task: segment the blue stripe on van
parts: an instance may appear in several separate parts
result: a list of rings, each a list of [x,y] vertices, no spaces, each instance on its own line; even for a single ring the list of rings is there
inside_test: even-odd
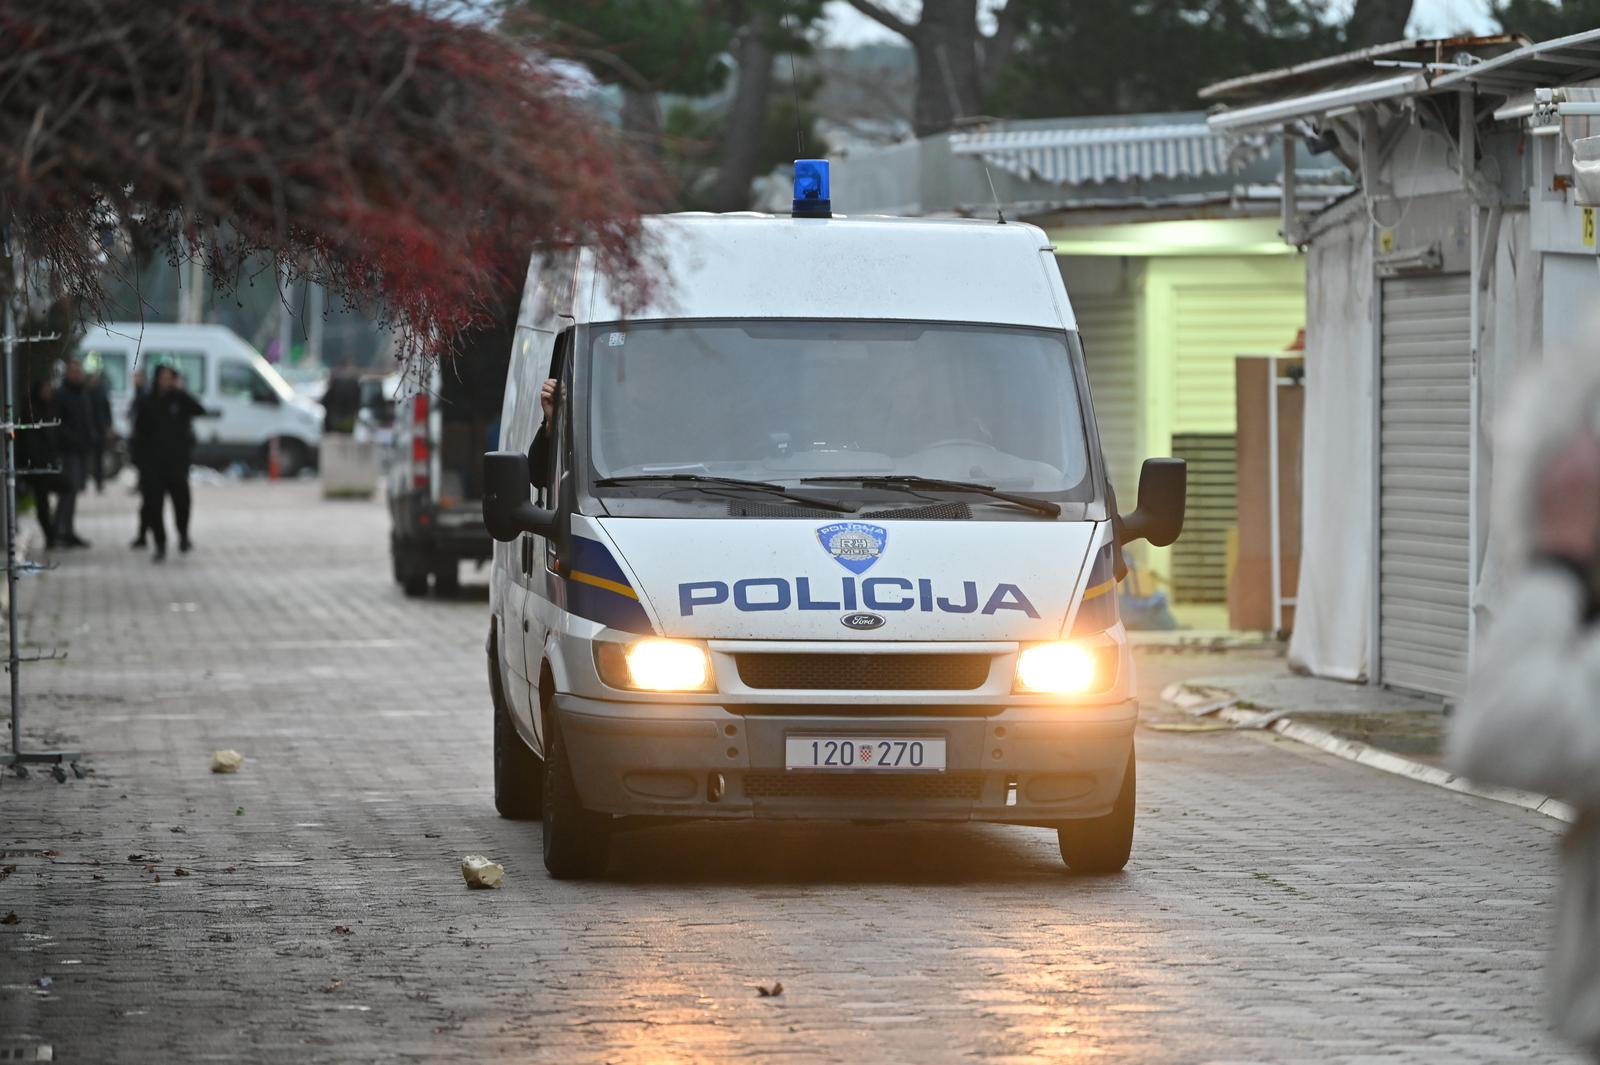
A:
[[[1101,548],[1092,564],[1072,630],[1072,635],[1087,635],[1104,631],[1112,627],[1118,622],[1120,614],[1118,609],[1113,545],[1107,544]]]
[[[570,613],[619,630],[644,634],[654,634],[655,630],[628,579],[606,546],[597,540],[574,536],[570,570],[563,577],[564,608]]]

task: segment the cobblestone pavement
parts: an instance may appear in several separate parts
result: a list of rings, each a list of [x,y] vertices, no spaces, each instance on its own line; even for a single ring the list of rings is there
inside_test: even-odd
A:
[[[644,830],[621,838],[610,883],[556,884],[542,873],[537,827],[497,820],[490,801],[490,716],[483,670],[485,595],[481,582],[455,601],[406,601],[388,578],[381,503],[321,503],[312,485],[233,484],[198,492],[195,555],[157,566],[126,548],[133,508],[121,492],[87,502],[82,527],[96,543],[26,589],[30,641],[71,651],[67,663],[27,669],[30,739],[81,743],[93,775],[59,785],[44,775],[0,785],[0,906],[19,920],[0,928],[0,1059],[49,1044],[57,1061],[661,1061],[1550,1062],[1571,1060],[1542,1033],[1540,1004],[1557,824],[1523,811],[1440,792],[1252,735],[1141,732],[1141,827],[1128,873],[1098,880],[1065,873],[1049,831],[981,826],[693,826]],[[488,853],[507,867],[503,891],[468,892],[457,869],[463,853]],[[1216,658],[1169,656],[1148,661],[1148,687],[1186,671],[1218,673]],[[249,758],[237,776],[210,774],[211,751],[230,746]],[[783,995],[759,999],[755,986],[778,981]]]

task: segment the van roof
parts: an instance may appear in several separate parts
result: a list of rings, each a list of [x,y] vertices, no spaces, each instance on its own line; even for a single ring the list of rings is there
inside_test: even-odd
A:
[[[108,343],[127,348],[154,342],[171,342],[180,337],[203,339],[224,339],[243,344],[243,339],[227,326],[216,324],[187,324],[164,322],[115,321],[91,324],[85,329],[84,343]]]
[[[813,219],[744,212],[730,214],[684,213],[646,218],[643,255],[651,290],[647,304],[625,313],[607,278],[580,289],[578,313],[586,321],[663,318],[859,318],[975,322],[1073,329],[1076,324],[1044,231],[1032,225],[969,219],[918,219],[878,216]]]

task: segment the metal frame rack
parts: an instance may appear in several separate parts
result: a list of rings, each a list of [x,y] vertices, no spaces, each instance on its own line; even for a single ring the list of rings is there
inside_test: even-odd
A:
[[[28,777],[28,764],[50,765],[56,780],[65,782],[68,765],[80,777],[80,752],[67,750],[29,751],[22,748],[22,705],[19,674],[22,663],[63,658],[65,653],[22,653],[17,620],[17,577],[36,574],[51,567],[26,561],[19,556],[16,487],[18,473],[49,473],[45,470],[18,471],[16,461],[16,433],[52,427],[55,423],[19,423],[16,414],[16,349],[18,344],[56,339],[48,336],[18,337],[17,306],[23,282],[20,256],[12,245],[9,225],[0,230],[0,253],[13,264],[13,290],[5,295],[3,351],[3,364],[0,369],[0,403],[3,407],[3,418],[0,422],[0,469],[5,489],[0,499],[3,521],[7,599],[7,663],[11,716],[11,751],[0,753],[0,767],[10,766],[19,777]]]

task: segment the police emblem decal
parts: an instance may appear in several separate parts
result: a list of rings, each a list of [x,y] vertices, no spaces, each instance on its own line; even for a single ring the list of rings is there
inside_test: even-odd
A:
[[[852,521],[834,523],[817,529],[816,534],[820,544],[840,565],[855,574],[863,573],[878,561],[886,545],[887,529],[873,524]]]

